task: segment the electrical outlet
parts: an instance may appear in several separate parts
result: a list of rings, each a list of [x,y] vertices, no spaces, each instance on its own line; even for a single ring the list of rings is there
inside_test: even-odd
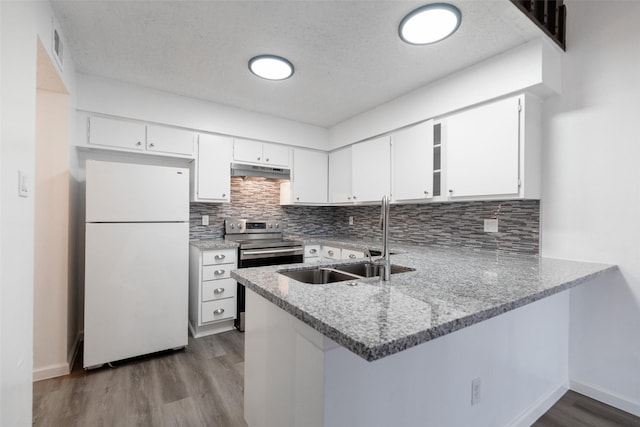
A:
[[[471,385],[471,404],[472,406],[477,404],[480,403],[481,395],[481,378],[479,377],[474,379],[473,378]]]
[[[484,219],[484,232],[490,233],[494,233],[498,232],[498,219]]]
[[[350,225],[354,225],[354,218],[353,216],[349,216],[348,219],[349,226]]]
[[[208,226],[209,224],[209,216],[207,215],[203,215],[202,218],[202,225],[204,226]]]

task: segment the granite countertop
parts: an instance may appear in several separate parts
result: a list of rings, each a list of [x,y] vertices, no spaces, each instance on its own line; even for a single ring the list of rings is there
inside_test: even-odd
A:
[[[277,273],[278,270],[292,270],[310,267],[312,265],[296,264],[239,269],[232,272],[232,276],[241,283],[334,341],[369,361],[377,360],[549,296],[585,282],[598,276],[616,270],[617,266],[520,255],[509,255],[493,252],[459,248],[454,249],[418,246],[392,245],[392,264],[415,268],[412,272],[393,274],[389,282],[381,282],[378,277],[359,280],[357,286],[348,286],[345,281],[321,285],[306,284]],[[306,244],[321,243],[346,247],[380,249],[379,242],[367,242],[338,238],[302,238]],[[345,260],[322,263],[325,266],[334,266],[351,262]]]
[[[234,242],[226,241],[223,239],[205,239],[201,240],[190,240],[189,244],[203,250],[228,249],[237,248],[238,244]]]

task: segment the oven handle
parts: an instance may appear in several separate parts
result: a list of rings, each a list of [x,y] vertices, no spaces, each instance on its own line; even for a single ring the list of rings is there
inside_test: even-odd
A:
[[[256,250],[246,250],[242,251],[243,256],[244,255],[257,255],[270,254],[283,253],[296,252],[301,250],[303,248],[289,248],[285,249],[278,249]]]

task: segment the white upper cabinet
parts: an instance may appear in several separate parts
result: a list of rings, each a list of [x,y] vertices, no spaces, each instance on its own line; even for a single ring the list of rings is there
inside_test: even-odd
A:
[[[140,151],[146,150],[146,128],[144,124],[135,122],[98,117],[90,117],[89,121],[88,140],[89,144]]]
[[[356,144],[330,153],[329,158],[329,203],[350,203],[380,201],[383,195],[389,196],[390,192],[390,137],[386,136]]]
[[[181,154],[191,156],[194,154],[194,148],[196,136],[196,132],[161,126],[147,125],[147,136],[146,147],[148,151],[153,151],[167,153]]]
[[[230,201],[230,164],[232,159],[233,149],[233,138],[204,134],[200,134],[198,139],[197,148],[197,158],[191,165],[191,202],[208,202],[217,203]]]
[[[293,203],[327,203],[328,181],[328,154],[325,152],[294,148],[293,151],[293,173],[292,177],[293,197]]]
[[[451,200],[462,198],[473,198],[477,199],[510,197],[539,198],[539,158],[539,101],[523,95],[494,102],[461,112],[446,118],[446,183],[447,194]],[[525,116],[525,99],[531,111]],[[526,181],[527,192],[523,187]]]
[[[397,132],[392,135],[393,183],[392,197],[394,201],[431,199],[434,195],[433,186],[434,158],[434,126],[433,119]],[[440,166],[435,165],[438,171]]]
[[[386,136],[352,145],[352,193],[353,201],[358,202],[363,202],[380,201],[383,195],[390,196],[390,182],[391,178],[390,171],[391,166],[390,161],[390,137]]]
[[[352,201],[352,150],[350,145],[349,147],[334,151],[329,154],[329,203],[347,203]]]
[[[289,167],[289,152],[290,148],[286,146],[241,139],[234,140],[233,157],[234,161],[275,166]]]
[[[100,117],[89,117],[88,141],[89,145],[96,145],[124,151],[130,151],[145,152],[149,154],[166,155],[181,157],[192,157],[194,153],[194,148],[196,132],[163,126],[145,125],[144,123]]]

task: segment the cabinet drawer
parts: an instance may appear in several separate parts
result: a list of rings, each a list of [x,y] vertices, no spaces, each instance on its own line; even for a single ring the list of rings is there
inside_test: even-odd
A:
[[[220,279],[225,279],[230,277],[230,271],[237,268],[235,264],[222,264],[220,265],[213,265],[203,266],[203,281],[213,280]]]
[[[321,254],[321,250],[320,245],[305,245],[304,252],[305,259],[307,257],[319,257]]]
[[[228,298],[224,299],[201,303],[201,323],[205,323],[210,322],[235,318],[236,310],[236,298]]]
[[[341,259],[341,248],[329,246],[323,246],[322,249],[322,255],[324,258],[333,259]]]
[[[234,297],[236,296],[237,283],[234,279],[226,278],[228,279],[214,280],[202,283],[202,302],[213,300]]]
[[[226,250],[207,251],[203,252],[203,265],[211,265],[232,263],[236,263],[236,249],[224,249]]]
[[[342,259],[358,259],[365,258],[365,255],[364,251],[353,250],[347,249],[342,249]]]

